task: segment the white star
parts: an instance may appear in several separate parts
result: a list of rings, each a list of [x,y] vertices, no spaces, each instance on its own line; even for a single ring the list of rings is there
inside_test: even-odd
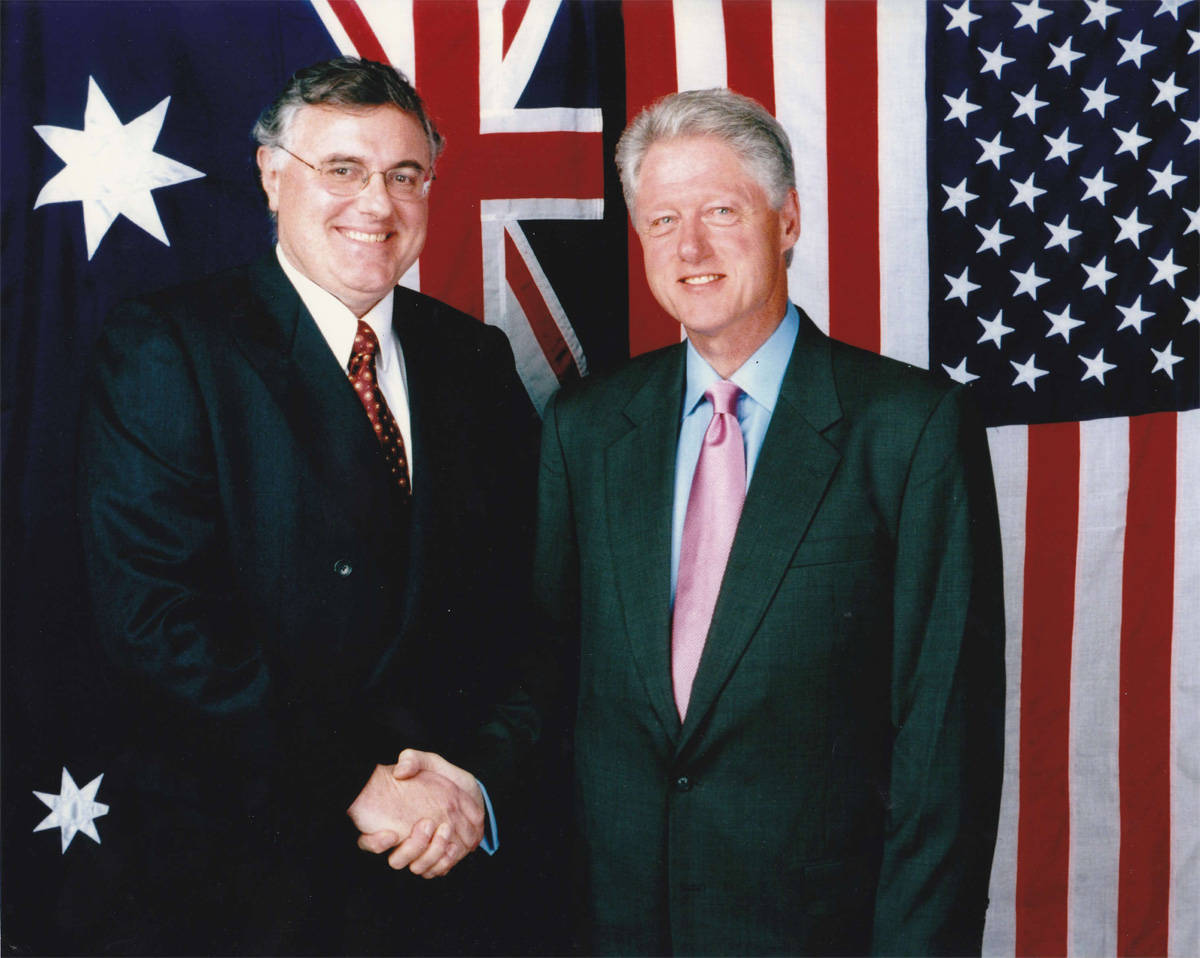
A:
[[[1195,141],[1200,140],[1200,119],[1194,120],[1190,120],[1182,117],[1181,120],[1188,130],[1189,134],[1185,141],[1185,145]]]
[[[1175,101],[1179,95],[1185,93],[1187,89],[1174,84],[1176,73],[1172,72],[1166,81],[1152,80],[1159,92],[1152,104],[1156,105],[1161,102],[1168,103],[1172,110],[1176,110]]]
[[[1055,314],[1048,310],[1043,310],[1044,314],[1051,323],[1051,328],[1046,334],[1046,339],[1056,335],[1061,335],[1065,342],[1069,342],[1071,331],[1079,326],[1084,325],[1084,321],[1076,320],[1070,315],[1070,304],[1061,313]]]
[[[1192,232],[1200,232],[1200,206],[1196,209],[1192,210],[1183,210],[1189,219],[1189,223],[1188,227],[1184,229],[1183,234],[1185,235]]]
[[[1188,53],[1194,53],[1200,51],[1200,31],[1188,30],[1187,32],[1192,42],[1190,47]]]
[[[957,208],[965,217],[967,204],[978,196],[966,190],[966,180],[965,176],[957,187],[953,187],[943,184],[942,188],[948,193],[947,199],[942,209],[944,211],[951,208]]]
[[[1062,247],[1065,251],[1069,252],[1069,244],[1071,240],[1080,235],[1081,231],[1071,228],[1069,224],[1069,215],[1065,215],[1058,226],[1048,222],[1044,224],[1051,234],[1051,239],[1045,244],[1045,249],[1049,249],[1057,245]]]
[[[1044,139],[1051,148],[1046,158],[1047,161],[1057,158],[1063,159],[1064,163],[1068,163],[1069,154],[1079,148],[1080,144],[1074,143],[1069,140],[1069,128],[1064,128],[1063,132],[1055,139],[1043,134]]]
[[[943,369],[952,380],[961,384],[966,384],[972,381],[979,379],[978,375],[970,373],[966,367],[966,359],[965,356],[955,368],[945,364],[941,364]]]
[[[1022,95],[1012,91],[1012,95],[1018,102],[1018,107],[1013,115],[1014,119],[1021,116],[1027,116],[1031,121],[1036,123],[1036,111],[1049,103],[1037,99],[1037,85],[1035,84],[1027,94]]]
[[[1005,56],[1002,51],[1002,41],[993,51],[980,50],[986,60],[980,72],[992,71],[998,80],[1001,76],[1001,72],[1004,66],[1010,63],[1014,62],[1014,58]]]
[[[1100,289],[1101,293],[1106,293],[1107,282],[1118,274],[1106,270],[1106,256],[1100,259],[1096,265],[1081,264],[1089,277],[1081,289],[1087,289],[1093,287]]]
[[[1148,171],[1154,180],[1154,186],[1150,188],[1148,195],[1152,195],[1157,192],[1164,192],[1170,199],[1174,186],[1186,179],[1186,175],[1177,175],[1173,173],[1173,160],[1160,170],[1149,169]]]
[[[1125,62],[1133,62],[1140,70],[1142,57],[1156,48],[1142,42],[1143,31],[1139,31],[1130,41],[1118,38],[1118,42],[1122,45],[1124,52],[1118,61],[1118,65]]]
[[[1166,282],[1171,288],[1175,288],[1175,276],[1184,271],[1186,267],[1174,263],[1173,250],[1168,250],[1167,255],[1160,259],[1149,257],[1151,263],[1155,264],[1156,270],[1155,274],[1148,285],[1154,285],[1160,282]]]
[[[1117,148],[1114,155],[1119,155],[1124,152],[1128,152],[1137,158],[1141,147],[1150,142],[1150,138],[1142,136],[1138,133],[1139,124],[1135,123],[1130,130],[1124,131],[1113,128],[1121,142],[1121,146]]]
[[[986,230],[978,225],[974,226],[980,234],[983,240],[977,251],[991,250],[999,255],[1001,251],[1000,247],[1014,237],[1000,231],[1000,221],[998,217],[992,228]]]
[[[977,317],[984,330],[976,344],[981,344],[988,341],[993,342],[999,350],[1002,346],[1001,340],[1004,336],[1013,331],[1012,327],[1006,326],[1003,322],[1003,313],[1001,309],[992,320],[986,320],[981,317]]]
[[[1098,86],[1092,89],[1081,87],[1081,91],[1087,98],[1087,102],[1083,111],[1095,110],[1103,118],[1108,104],[1118,99],[1116,95],[1108,94],[1106,90],[1107,77]]]
[[[42,187],[33,208],[53,203],[80,201],[82,206],[89,261],[113,222],[121,214],[166,245],[170,245],[150,191],[195,179],[205,174],[152,151],[165,119],[170,97],[123,126],[94,79],[90,78],[83,130],[44,125],[34,126],[35,131],[67,165]]]
[[[1085,201],[1090,198],[1096,199],[1101,205],[1105,205],[1105,194],[1116,185],[1103,179],[1104,170],[1102,166],[1092,178],[1081,176],[1080,179],[1087,187],[1081,201]]]
[[[1034,185],[1034,173],[1031,173],[1025,182],[1020,183],[1014,179],[1010,179],[1010,183],[1016,191],[1013,199],[1010,203],[1010,207],[1023,202],[1032,212],[1034,207],[1034,200],[1047,191]]]
[[[1019,282],[1013,296],[1018,296],[1024,293],[1036,300],[1037,289],[1049,280],[1038,276],[1035,272],[1035,264],[1031,263],[1024,273],[1014,270],[1010,270],[1011,275]]]
[[[1089,9],[1089,15],[1081,22],[1085,25],[1090,22],[1096,22],[1100,24],[1101,28],[1106,28],[1106,22],[1108,17],[1118,12],[1118,8],[1109,6],[1105,0],[1084,0]]]
[[[1170,14],[1174,20],[1178,20],[1178,9],[1190,0],[1160,0],[1160,5],[1155,14],[1156,19],[1160,15]]]
[[[1052,60],[1047,69],[1061,67],[1069,75],[1074,61],[1083,57],[1082,53],[1077,52],[1072,49],[1072,41],[1069,36],[1062,45],[1049,44],[1054,53]]]
[[[968,268],[964,268],[962,274],[956,278],[944,273],[944,277],[950,284],[950,289],[945,298],[946,301],[956,297],[966,306],[969,293],[979,288],[979,285],[971,282],[968,275]]]
[[[1081,354],[1077,357],[1085,364],[1086,370],[1081,378],[1081,382],[1085,381],[1090,378],[1094,378],[1103,385],[1106,373],[1117,367],[1113,364],[1107,363],[1104,359],[1104,351],[1102,347],[1094,358],[1088,358]]]
[[[1188,308],[1188,312],[1182,324],[1186,324],[1192,322],[1200,323],[1200,295],[1195,298],[1182,297]]]
[[[1140,234],[1151,227],[1147,224],[1143,224],[1137,218],[1138,210],[1136,206],[1130,215],[1126,217],[1114,216],[1115,222],[1121,227],[1113,244],[1126,240],[1131,241],[1136,248],[1140,248]]]
[[[108,813],[109,807],[95,800],[103,775],[99,775],[80,790],[69,773],[64,766],[62,773],[59,794],[34,791],[34,795],[51,809],[51,813],[33,829],[34,832],[55,828],[60,828],[61,853],[65,853],[75,835],[81,832],[98,843],[102,842],[93,820]]]
[[[967,124],[967,118],[969,114],[979,109],[978,105],[971,103],[967,100],[967,91],[965,88],[957,99],[943,94],[944,98],[950,106],[950,110],[945,119],[948,121],[954,119],[958,119],[964,128]]]
[[[1020,16],[1013,29],[1018,29],[1023,26],[1027,26],[1037,33],[1040,20],[1050,15],[1051,11],[1040,9],[1040,0],[1030,0],[1026,3],[1014,2],[1013,6],[1020,12]]]
[[[1036,380],[1042,376],[1047,374],[1047,370],[1042,370],[1036,367],[1036,355],[1032,353],[1030,357],[1023,365],[1010,360],[1010,364],[1017,373],[1012,385],[1013,387],[1022,383],[1027,384],[1032,391],[1036,391]]]
[[[1117,309],[1121,312],[1124,318],[1118,327],[1118,331],[1127,327],[1132,328],[1140,335],[1142,331],[1142,324],[1147,319],[1152,318],[1155,314],[1142,308],[1142,298],[1140,294],[1130,306],[1117,305]]]
[[[969,35],[969,27],[972,22],[980,18],[980,15],[972,13],[969,9],[969,3],[964,0],[961,6],[956,9],[947,4],[943,5],[950,15],[950,20],[946,27],[947,31],[958,28],[965,36]]]
[[[1172,353],[1173,345],[1173,340],[1171,340],[1162,351],[1151,348],[1156,360],[1152,372],[1164,371],[1173,381],[1173,366],[1182,360],[1182,357],[1176,356]]]
[[[1001,157],[1009,153],[1013,152],[1012,148],[1007,147],[1000,143],[1000,135],[999,131],[991,141],[986,141],[980,138],[975,138],[981,149],[981,154],[976,163],[992,162],[995,168],[999,169]]]

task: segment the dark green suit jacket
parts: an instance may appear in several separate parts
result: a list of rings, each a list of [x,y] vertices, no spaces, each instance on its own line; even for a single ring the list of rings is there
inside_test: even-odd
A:
[[[544,418],[536,581],[543,609],[579,659],[575,751],[579,822],[588,887],[590,949],[600,953],[762,954],[963,953],[979,950],[999,800],[1003,738],[1003,613],[998,527],[986,436],[964,393],[918,370],[830,340],[804,316],[748,494],[685,721],[677,719],[670,682],[670,550],[674,463],[685,368],[682,344],[648,355],[551,403]]]

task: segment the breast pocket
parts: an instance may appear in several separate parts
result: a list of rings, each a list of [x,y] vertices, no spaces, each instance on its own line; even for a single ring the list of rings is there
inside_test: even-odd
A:
[[[817,538],[807,538],[800,543],[789,564],[791,568],[804,567],[846,562],[871,561],[879,558],[883,550],[883,544],[880,537],[874,534],[867,533],[851,535]]]

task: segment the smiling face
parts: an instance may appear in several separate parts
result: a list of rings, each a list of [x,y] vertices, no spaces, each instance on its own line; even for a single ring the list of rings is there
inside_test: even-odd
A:
[[[634,224],[642,243],[648,283],[657,301],[680,323],[699,352],[723,377],[732,373],[770,336],[785,313],[787,301],[785,254],[799,236],[799,211],[796,190],[790,190],[780,210],[771,209],[765,191],[747,170],[739,155],[721,139],[702,135],[659,141],[649,148],[640,166],[635,197]]]
[[[333,196],[322,187],[319,174],[283,151],[260,147],[257,158],[270,207],[276,213],[279,242],[290,263],[361,317],[383,298],[419,256],[427,235],[428,199],[393,200],[387,193],[382,176],[372,176],[365,189],[353,196]],[[333,160],[355,160],[374,172],[412,164],[427,172],[431,166],[429,145],[419,121],[395,107],[386,105],[353,109],[312,105],[299,108],[286,135],[288,149],[317,168]]]

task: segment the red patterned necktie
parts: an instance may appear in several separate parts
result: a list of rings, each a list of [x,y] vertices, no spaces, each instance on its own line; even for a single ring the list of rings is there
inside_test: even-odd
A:
[[[379,343],[375,333],[367,323],[360,319],[358,325],[348,369],[349,378],[369,418],[383,451],[384,457],[398,486],[406,496],[410,494],[409,476],[406,452],[403,438],[382,392],[377,383],[376,368],[376,355],[379,349]]]
[[[711,621],[745,497],[746,469],[743,436],[736,413],[738,399],[742,391],[736,384],[722,380],[714,383],[706,393],[713,407],[713,416],[706,431],[690,489],[683,530],[672,625],[672,676],[676,704],[681,720],[685,716],[692,687]]]

